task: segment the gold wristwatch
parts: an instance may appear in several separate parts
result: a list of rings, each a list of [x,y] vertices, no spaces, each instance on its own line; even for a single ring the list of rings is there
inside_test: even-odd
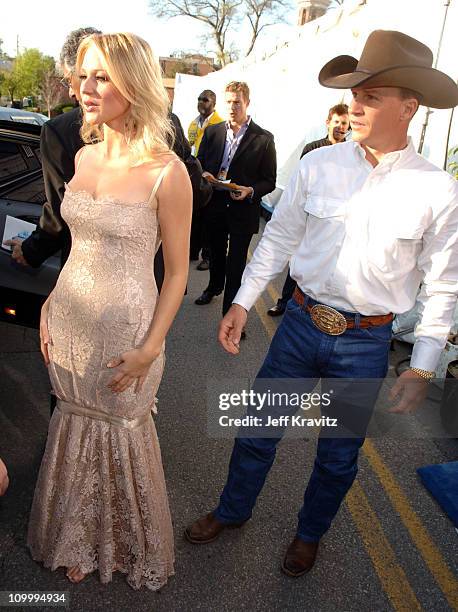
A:
[[[423,369],[412,367],[409,369],[414,372],[425,380],[430,381],[434,378],[435,378],[435,372],[433,371],[428,371]]]

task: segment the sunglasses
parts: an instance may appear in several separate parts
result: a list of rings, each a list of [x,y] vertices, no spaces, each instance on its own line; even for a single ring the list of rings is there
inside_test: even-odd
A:
[[[206,103],[210,101],[210,98],[206,97],[198,97],[198,102],[204,102]]]

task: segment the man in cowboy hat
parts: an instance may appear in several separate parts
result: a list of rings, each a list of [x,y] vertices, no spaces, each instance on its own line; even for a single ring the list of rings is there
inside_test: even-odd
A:
[[[256,380],[282,378],[291,386],[295,378],[312,387],[320,377],[323,384],[344,379],[372,379],[360,403],[349,402],[344,418],[361,411],[365,421],[358,435],[335,437],[320,432],[315,463],[298,517],[297,532],[283,559],[282,570],[290,576],[299,576],[312,569],[319,544],[356,476],[358,451],[364,441],[366,422],[387,371],[393,313],[403,313],[413,306],[421,283],[420,300],[423,306],[409,368],[397,380],[392,390],[393,412],[408,413],[423,399],[449,332],[456,303],[458,283],[458,182],[417,154],[406,132],[419,104],[445,109],[458,105],[458,88],[450,77],[432,68],[433,54],[424,44],[400,32],[376,31],[369,36],[360,60],[341,55],[325,65],[318,78],[324,87],[351,88],[353,97],[349,110],[353,141],[311,152],[303,158],[284,193],[245,272],[234,303],[220,324],[219,340],[229,353],[238,354],[240,336],[249,310],[270,281],[278,275],[291,257],[291,275],[298,285]],[[237,437],[230,462],[228,479],[216,509],[191,525],[185,532],[188,540],[199,545],[214,540],[227,526],[239,526],[249,519],[272,463],[281,433],[275,437]]]

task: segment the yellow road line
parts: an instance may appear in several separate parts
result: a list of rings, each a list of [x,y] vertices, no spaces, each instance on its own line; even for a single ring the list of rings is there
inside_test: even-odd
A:
[[[371,440],[366,439],[362,450],[368,461],[370,466],[378,477],[394,508],[399,515],[411,538],[424,560],[430,572],[440,587],[444,595],[453,609],[458,611],[458,581],[451,570],[416,513],[411,507],[407,497],[403,492],[392,473],[379,454]],[[270,283],[267,290],[272,299],[275,303],[280,296]],[[358,508],[349,508],[347,495],[346,502],[353,517]],[[263,302],[264,314],[266,309]]]
[[[346,498],[346,504],[359,531],[364,544],[385,592],[390,600],[395,610],[409,612],[422,609],[408,580],[403,570],[399,565],[395,554],[383,531],[377,516],[370,504],[367,497],[358,481],[355,481]]]
[[[269,284],[267,287],[267,291],[273,302],[276,303],[280,296],[270,283]]]
[[[418,550],[419,550],[429,569],[453,609],[458,609],[458,581],[443,558],[440,552],[430,537],[417,514],[411,507],[407,497],[386,465],[371,440],[367,439],[363,448],[364,453],[368,460],[372,469],[376,474],[381,482],[393,506],[401,518]]]

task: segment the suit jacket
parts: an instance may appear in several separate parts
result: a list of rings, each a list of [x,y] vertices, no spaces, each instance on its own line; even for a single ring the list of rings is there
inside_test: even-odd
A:
[[[228,192],[214,191],[211,200],[206,209],[207,219],[210,225],[224,220],[231,233],[256,233],[259,228],[260,206],[261,198],[275,189],[276,183],[276,153],[273,135],[251,121],[231,161],[228,169],[227,178],[240,185],[253,187],[254,193],[252,199],[246,198],[241,201],[232,200]],[[227,131],[226,123],[206,127],[199,151],[198,158],[202,165],[203,169],[217,176],[220,168],[224,152]]]
[[[38,267],[49,257],[62,250],[62,266],[68,257],[71,246],[71,238],[69,228],[63,220],[60,213],[61,202],[65,191],[64,182],[69,182],[74,174],[74,159],[77,152],[83,145],[79,132],[82,118],[79,107],[46,122],[42,127],[40,144],[46,199],[40,220],[39,227],[22,244],[22,250],[25,258],[32,267]]]
[[[80,136],[80,130],[82,119],[82,110],[78,107],[47,122],[42,126],[40,145],[46,198],[38,228],[22,244],[22,251],[27,262],[33,267],[38,267],[48,258],[61,250],[63,266],[68,258],[71,247],[71,235],[67,225],[61,216],[60,210],[65,190],[64,182],[70,182],[75,172],[74,160],[77,152],[84,144]],[[190,158],[191,148],[185,137],[180,121],[176,115],[171,114],[171,118],[175,132],[173,150],[182,160]]]

